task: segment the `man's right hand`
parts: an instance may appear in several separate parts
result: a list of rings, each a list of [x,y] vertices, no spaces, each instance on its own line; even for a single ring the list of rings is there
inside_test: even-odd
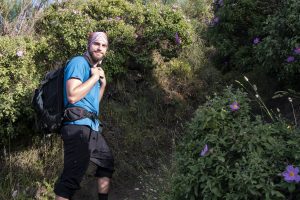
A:
[[[96,67],[92,67],[91,70],[91,75],[93,76],[97,76],[98,78],[99,80],[101,75],[102,77],[102,73],[100,69]]]

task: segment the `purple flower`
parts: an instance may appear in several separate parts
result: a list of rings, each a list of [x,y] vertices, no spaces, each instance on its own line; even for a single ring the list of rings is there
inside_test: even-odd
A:
[[[286,60],[288,63],[296,61],[295,60],[295,58],[293,56],[289,56]]]
[[[181,39],[176,31],[175,36],[175,40],[176,44],[179,44],[177,45],[181,44]]]
[[[215,25],[219,23],[220,19],[219,17],[215,17],[213,20],[213,24]]]
[[[282,177],[283,176],[285,181],[288,182],[292,182],[294,181],[298,183],[299,181],[300,183],[300,176],[298,175],[299,171],[299,168],[297,167],[294,168],[292,165],[288,165],[286,168],[286,170],[282,173]]]
[[[208,146],[206,143],[205,145],[201,152],[200,151],[200,156],[203,157],[207,154],[208,150]]]
[[[254,37],[253,44],[257,44],[260,43],[260,38],[256,37],[255,39]]]
[[[114,18],[117,20],[121,20],[121,18],[122,17],[118,16]]]
[[[234,101],[236,102],[234,102],[230,105],[231,111],[236,111],[240,109],[240,104],[239,106],[238,102]]]
[[[16,54],[18,57],[22,57],[24,54],[24,52],[20,50],[19,49],[16,53]]]
[[[219,6],[223,6],[224,5],[223,0],[219,0],[218,2]]]
[[[294,53],[296,54],[300,54],[300,47],[298,47],[294,49]]]

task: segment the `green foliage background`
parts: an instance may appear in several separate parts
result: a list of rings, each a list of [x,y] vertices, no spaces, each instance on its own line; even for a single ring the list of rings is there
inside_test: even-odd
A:
[[[194,35],[192,27],[184,18],[181,10],[173,10],[169,7],[160,4],[150,3],[145,5],[138,1],[130,2],[123,0],[110,0],[98,1],[92,0],[79,3],[74,1],[52,6],[51,8],[47,10],[45,16],[37,23],[36,28],[37,32],[46,38],[47,45],[41,53],[45,64],[54,66],[57,61],[65,61],[75,54],[82,54],[86,48],[86,39],[89,32],[100,30],[106,30],[109,37],[110,47],[109,54],[105,62],[104,67],[110,77],[115,75],[124,73],[129,68],[144,70],[153,68],[153,52],[157,51],[167,60],[177,56],[183,48],[191,43],[191,37]],[[176,44],[175,37],[176,32],[180,37],[182,42],[181,45]]]
[[[13,38],[9,37],[0,37],[0,57],[1,55],[0,64],[0,102],[1,100],[0,109],[0,121],[1,125],[0,130],[0,143],[4,143],[7,144],[9,137],[15,137],[20,134],[30,134],[30,130],[32,130],[34,123],[33,113],[30,106],[31,97],[35,88],[37,87],[39,75],[37,72],[36,66],[33,58],[35,54],[37,43],[32,38],[16,37]],[[22,52],[22,56],[17,55],[18,51]]]
[[[151,1],[143,0],[74,0],[43,7],[43,13],[36,7],[28,8],[22,19],[22,5],[15,4],[10,11],[6,0],[1,6],[0,21],[1,34],[0,43],[0,145],[10,146],[10,139],[31,136],[34,131],[34,121],[30,101],[34,90],[47,70],[64,65],[68,59],[86,51],[88,32],[106,30],[109,37],[109,53],[103,64],[107,76],[111,84],[102,110],[105,121],[109,123],[108,130],[113,149],[117,150],[116,157],[119,162],[116,173],[118,178],[125,174],[135,176],[136,172],[145,171],[145,167],[155,168],[172,153],[170,149],[179,141],[173,165],[174,171],[167,169],[172,179],[168,184],[166,179],[162,188],[166,199],[299,199],[298,184],[288,184],[283,181],[281,174],[288,164],[299,165],[299,129],[274,115],[274,121],[267,123],[264,116],[258,116],[251,111],[250,104],[252,100],[245,92],[229,87],[200,106],[183,134],[184,122],[189,119],[195,108],[208,95],[217,91],[216,84],[223,83],[223,78],[230,73],[236,74],[252,72],[259,79],[263,76],[281,81],[281,87],[299,88],[299,63],[300,55],[293,51],[300,46],[299,3],[295,0],[180,0]],[[51,197],[53,185],[61,160],[57,159],[60,149],[58,142],[53,151],[48,151],[58,138],[50,139],[43,150],[40,143],[38,150],[32,149],[37,165],[26,159],[27,155],[21,155],[22,159],[5,156],[4,178],[0,184],[2,193],[10,199],[12,189],[18,186],[25,191],[27,184],[34,188],[46,187],[45,198]],[[233,113],[228,106],[234,101],[238,101],[242,108]],[[205,157],[198,156],[206,143],[210,149]],[[271,83],[262,86],[271,93],[270,85],[278,85]],[[175,39],[176,32],[179,36],[182,43],[177,43]],[[286,62],[289,56],[296,58],[293,62]],[[37,13],[41,13],[36,24],[35,17]],[[254,45],[254,38],[259,38],[259,42]],[[20,26],[21,22],[26,22],[28,26]],[[22,174],[26,168],[26,176]],[[40,177],[47,177],[41,181]],[[16,164],[11,166],[13,160]]]
[[[129,69],[135,69],[143,72],[148,71],[154,67],[153,54],[155,52],[160,54],[163,59],[168,60],[179,55],[182,50],[191,43],[194,32],[192,26],[185,19],[182,12],[160,4],[149,3],[147,6],[140,1],[135,1],[131,2],[123,0],[107,0],[99,1],[92,0],[88,1],[68,1],[58,4],[54,4],[47,8],[35,26],[36,33],[32,38],[1,37],[1,44],[0,48],[1,58],[1,98],[2,102],[0,119],[2,123],[0,138],[1,143],[7,143],[6,137],[10,135],[14,137],[20,134],[17,127],[19,126],[23,127],[31,120],[31,130],[34,126],[30,101],[34,89],[42,76],[47,70],[64,65],[67,60],[76,55],[84,53],[87,47],[87,37],[89,33],[93,31],[106,30],[109,37],[109,52],[103,66],[109,80],[115,79],[119,76],[124,74]],[[175,38],[177,32],[181,39],[181,45],[176,43]],[[15,54],[19,49],[24,52],[24,56],[19,57]],[[21,132],[34,132],[24,128]]]

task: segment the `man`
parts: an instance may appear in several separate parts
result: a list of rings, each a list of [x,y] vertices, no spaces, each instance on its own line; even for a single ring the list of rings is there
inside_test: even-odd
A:
[[[56,200],[68,200],[74,195],[75,191],[80,189],[80,183],[86,171],[90,161],[98,166],[95,175],[98,179],[98,192],[99,200],[107,200],[110,182],[112,176],[114,164],[113,157],[101,133],[102,129],[101,125],[98,119],[99,109],[99,105],[105,89],[106,84],[106,80],[104,72],[102,68],[97,66],[101,64],[108,48],[108,41],[106,33],[102,32],[94,32],[89,35],[87,50],[83,56],[79,56],[72,58],[65,68],[64,81],[64,105],[66,109],[64,116],[64,124],[60,131],[64,144],[64,168],[62,173],[55,185],[54,191],[56,195]]]

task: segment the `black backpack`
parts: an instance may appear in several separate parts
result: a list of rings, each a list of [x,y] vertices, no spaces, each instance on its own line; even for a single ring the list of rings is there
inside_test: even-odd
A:
[[[39,88],[36,89],[32,100],[32,106],[35,111],[36,115],[36,126],[38,130],[44,133],[58,133],[62,123],[64,111],[63,98],[63,92],[64,66],[59,68],[51,71],[47,73],[41,83]]]
[[[35,90],[34,95],[32,101],[32,105],[34,110],[36,114],[36,128],[40,131],[46,134],[51,133],[58,133],[62,125],[62,122],[64,118],[64,111],[65,111],[63,99],[63,89],[64,71],[65,67],[60,67],[60,68],[49,71],[45,76],[40,85],[40,87]],[[80,116],[76,116],[77,119],[87,117],[93,119],[98,118],[94,114],[80,108],[77,108],[75,114],[80,110]],[[89,62],[88,58],[85,56],[83,57]],[[71,117],[76,120],[74,115]],[[67,67],[69,60],[65,65]]]

